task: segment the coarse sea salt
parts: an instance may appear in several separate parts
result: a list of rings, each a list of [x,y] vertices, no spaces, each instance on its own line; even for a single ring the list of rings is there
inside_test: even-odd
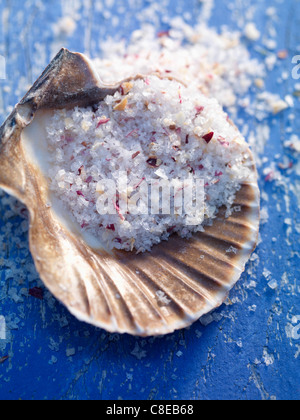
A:
[[[123,84],[118,92],[92,108],[56,111],[48,128],[48,142],[51,167],[49,174],[52,189],[61,200],[70,214],[83,230],[90,232],[109,247],[131,251],[135,248],[139,252],[150,250],[153,245],[167,239],[175,232],[184,237],[188,237],[194,232],[202,231],[205,223],[215,217],[220,207],[225,205],[230,213],[237,192],[244,181],[249,181],[254,174],[245,162],[249,160],[249,151],[246,142],[216,100],[208,97],[192,87],[187,87],[178,81],[150,75]],[[194,209],[196,202],[195,193],[186,188],[185,181],[201,179],[205,188],[205,201],[192,216],[188,206],[178,211],[176,197],[184,192],[184,196],[190,198]],[[163,198],[160,193],[156,198],[151,195],[152,202],[149,208],[148,188],[143,187],[162,179],[170,181],[169,195],[173,210],[166,211],[160,202]],[[105,213],[99,212],[99,201],[104,195],[109,210]],[[107,185],[106,180],[115,182],[118,186],[117,191]],[[121,187],[118,180],[127,176],[127,183]],[[120,202],[130,205],[124,210]],[[134,207],[140,208],[136,214]],[[158,208],[157,212],[153,213],[153,208]]]
[[[150,250],[155,243],[168,238],[174,231],[187,238],[193,231],[202,230],[205,221],[214,219],[220,205],[225,203],[228,209],[227,215],[231,214],[235,195],[242,181],[251,175],[240,160],[229,178],[230,167],[226,166],[224,157],[230,155],[233,162],[246,152],[246,147],[241,135],[231,126],[231,136],[227,131],[228,126],[224,122],[225,116],[217,102],[226,107],[234,118],[241,105],[249,115],[259,114],[253,107],[247,94],[252,86],[263,89],[265,73],[264,65],[252,59],[246,47],[240,41],[242,34],[222,29],[221,34],[201,23],[192,27],[177,17],[168,22],[171,30],[157,34],[157,29],[149,24],[134,32],[130,42],[111,39],[101,44],[103,52],[102,57],[94,60],[94,65],[104,83],[111,83],[143,73],[142,87],[135,83],[132,87],[128,84],[113,97],[109,97],[97,108],[58,111],[53,117],[52,126],[48,128],[48,141],[53,167],[49,174],[52,181],[51,187],[62,200],[71,215],[85,231],[90,231],[112,248],[141,251]],[[101,219],[96,206],[97,199],[103,192],[97,182],[104,176],[113,179],[122,171],[129,169],[135,181],[131,188],[138,191],[148,177],[163,180],[172,180],[174,188],[182,178],[208,177],[205,187],[206,195],[204,218],[198,213],[197,225],[190,226],[186,216],[163,215],[151,217],[123,214],[118,205],[117,196],[113,204],[116,214]],[[261,99],[261,119],[272,112],[276,113],[289,106],[286,101],[274,109],[275,102],[281,99],[264,92]],[[163,78],[173,78],[165,88],[161,85],[155,94],[156,86],[168,82],[155,80],[153,74]],[[256,156],[262,152],[256,140],[258,136],[254,134],[252,144]],[[163,92],[164,97],[160,109],[152,98]],[[197,100],[193,115],[187,105],[188,99]],[[210,125],[208,111],[217,112],[218,118]],[[241,140],[237,150],[233,152],[236,137]],[[155,133],[153,126],[159,121],[160,125]],[[157,136],[162,129],[166,138]],[[64,171],[59,179],[55,179],[59,171]],[[134,191],[125,191],[128,198]],[[249,135],[246,125],[243,134]],[[213,98],[210,106],[206,101]],[[204,157],[204,149],[209,151]],[[210,155],[217,159],[212,161]],[[270,133],[266,132],[266,140]]]
[[[192,27],[185,23],[179,16],[169,22],[170,30],[157,34],[156,28],[151,25],[144,25],[141,30],[135,31],[128,45],[124,41],[109,40],[101,45],[104,57],[93,60],[100,77],[105,83],[110,83],[140,74],[146,74],[157,73],[178,78],[186,84],[193,85],[196,89],[200,89],[205,95],[216,98],[223,106],[232,107],[231,111],[234,111],[238,97],[247,93],[257,78],[263,79],[265,75],[264,65],[251,58],[247,49],[240,41],[241,33],[223,29],[220,34],[202,22]]]
[[[258,41],[261,35],[260,31],[257,28],[255,24],[256,23],[251,22],[247,24],[246,23],[245,32],[244,30],[245,35],[249,40],[254,41]]]

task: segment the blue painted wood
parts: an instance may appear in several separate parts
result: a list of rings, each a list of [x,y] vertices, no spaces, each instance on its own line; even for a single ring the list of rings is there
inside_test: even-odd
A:
[[[43,302],[28,296],[28,289],[35,286],[42,287],[30,256],[27,239],[28,226],[23,206],[17,203],[11,210],[6,194],[0,197],[0,315],[5,317],[7,324],[7,340],[0,340],[0,398],[7,399],[270,399],[300,399],[299,338],[300,329],[299,272],[300,255],[299,238],[299,198],[289,191],[290,204],[288,209],[284,188],[265,181],[264,167],[268,167],[267,161],[260,170],[260,186],[264,192],[262,205],[268,209],[270,220],[261,227],[261,242],[244,275],[230,295],[231,305],[224,305],[214,313],[215,322],[204,327],[199,321],[190,328],[162,338],[139,339],[127,336],[112,335],[79,322],[45,290]],[[7,79],[0,82],[0,117],[3,122],[9,110],[20,98],[61,46],[88,53],[93,57],[99,55],[101,40],[109,35],[116,36],[116,30],[111,23],[114,15],[120,18],[117,29],[119,38],[126,38],[138,24],[138,14],[152,3],[142,0],[114,2],[124,8],[117,13],[115,7],[99,7],[111,2],[86,0],[41,2],[37,0],[2,0],[0,4],[0,52],[7,60]],[[300,37],[299,32],[300,4],[298,0],[274,1],[238,1],[233,13],[226,2],[216,0],[211,20],[213,26],[229,25],[234,31],[253,7],[257,8],[253,18],[263,35],[268,30],[267,7],[276,7],[279,18],[275,25],[277,32],[278,49],[288,49],[289,57],[281,62],[269,75],[267,82],[268,89],[283,96],[293,93],[296,81],[292,79],[292,57],[300,53]],[[295,164],[298,158],[282,145],[294,133],[300,133],[300,102],[295,96],[295,108],[268,119],[271,135],[265,149],[265,155],[271,163],[277,154],[288,155]],[[161,1],[157,16],[158,29],[165,28],[163,16],[190,11],[193,19],[201,12],[201,2],[194,0]],[[79,16],[75,34],[55,39],[52,26],[66,13]],[[294,170],[289,173],[283,171],[288,183],[300,191],[299,177]],[[263,270],[269,270],[278,284],[278,289],[270,289]],[[284,83],[276,82],[284,71],[289,75]],[[250,46],[251,53],[261,61],[264,57]],[[257,123],[254,117],[249,123],[254,128]],[[9,359],[1,362],[1,358],[8,355]],[[254,279],[257,283],[256,287],[251,286]]]

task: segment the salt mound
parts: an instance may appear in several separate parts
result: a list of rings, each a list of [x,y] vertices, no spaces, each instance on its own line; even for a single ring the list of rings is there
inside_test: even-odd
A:
[[[176,80],[149,75],[123,84],[119,91],[113,96],[109,96],[101,103],[91,108],[56,111],[47,129],[51,168],[49,173],[51,188],[64,204],[67,210],[82,229],[93,234],[109,247],[130,251],[135,248],[138,252],[146,251],[175,232],[186,238],[194,232],[201,231],[206,223],[216,216],[220,206],[226,205],[229,214],[237,192],[243,182],[248,181],[253,175],[247,165],[249,150],[242,136],[217,101],[204,95],[193,86],[188,87]],[[182,203],[187,197],[190,204]],[[155,187],[158,194],[151,193]],[[168,186],[163,190],[158,188],[163,186]]]

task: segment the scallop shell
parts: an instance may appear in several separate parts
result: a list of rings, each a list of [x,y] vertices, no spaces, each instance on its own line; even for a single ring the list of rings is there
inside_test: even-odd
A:
[[[78,319],[109,331],[142,336],[163,335],[188,326],[224,302],[230,290],[239,279],[257,243],[259,226],[259,192],[255,165],[252,156],[248,163],[253,170],[253,181],[243,184],[236,197],[235,205],[241,207],[241,211],[235,212],[230,218],[225,218],[225,209],[221,209],[213,224],[189,240],[173,236],[168,241],[154,247],[151,252],[139,254],[117,251],[109,252],[90,243],[82,236],[78,227],[73,225],[60,210],[59,203],[48,205],[54,198],[49,196],[48,186],[40,158],[43,154],[43,131],[48,117],[52,109],[91,105],[98,102],[108,94],[113,94],[119,86],[103,86],[87,58],[80,54],[63,49],[56,57],[17,106],[0,129],[0,187],[23,202],[28,207],[30,215],[30,248],[39,274],[47,287]]]

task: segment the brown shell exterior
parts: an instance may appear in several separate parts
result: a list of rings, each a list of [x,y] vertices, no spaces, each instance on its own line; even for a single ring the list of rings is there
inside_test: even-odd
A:
[[[259,226],[259,205],[260,197],[255,166],[252,158],[248,161],[254,172],[254,182],[244,183],[235,200],[235,206],[241,206],[242,211],[233,213],[231,217],[225,219],[225,209],[221,210],[211,226],[206,227],[205,232],[197,234],[190,240],[182,239],[175,235],[168,241],[154,247],[151,252],[140,254],[116,251],[110,253],[89,248],[81,238],[69,232],[58,220],[46,205],[48,188],[47,182],[39,170],[26,160],[21,139],[22,130],[30,124],[38,110],[91,105],[98,102],[108,94],[114,93],[117,87],[101,86],[85,57],[80,54],[74,54],[64,49],[57,56],[14,110],[0,130],[0,186],[25,204],[30,211],[30,248],[38,271],[47,288],[79,319],[112,332],[126,333],[141,336],[163,335],[188,326],[205,314],[222,304],[231,289],[239,279],[257,243]],[[164,303],[157,294],[162,291],[168,300]],[[237,252],[227,252],[230,247],[236,248]]]

